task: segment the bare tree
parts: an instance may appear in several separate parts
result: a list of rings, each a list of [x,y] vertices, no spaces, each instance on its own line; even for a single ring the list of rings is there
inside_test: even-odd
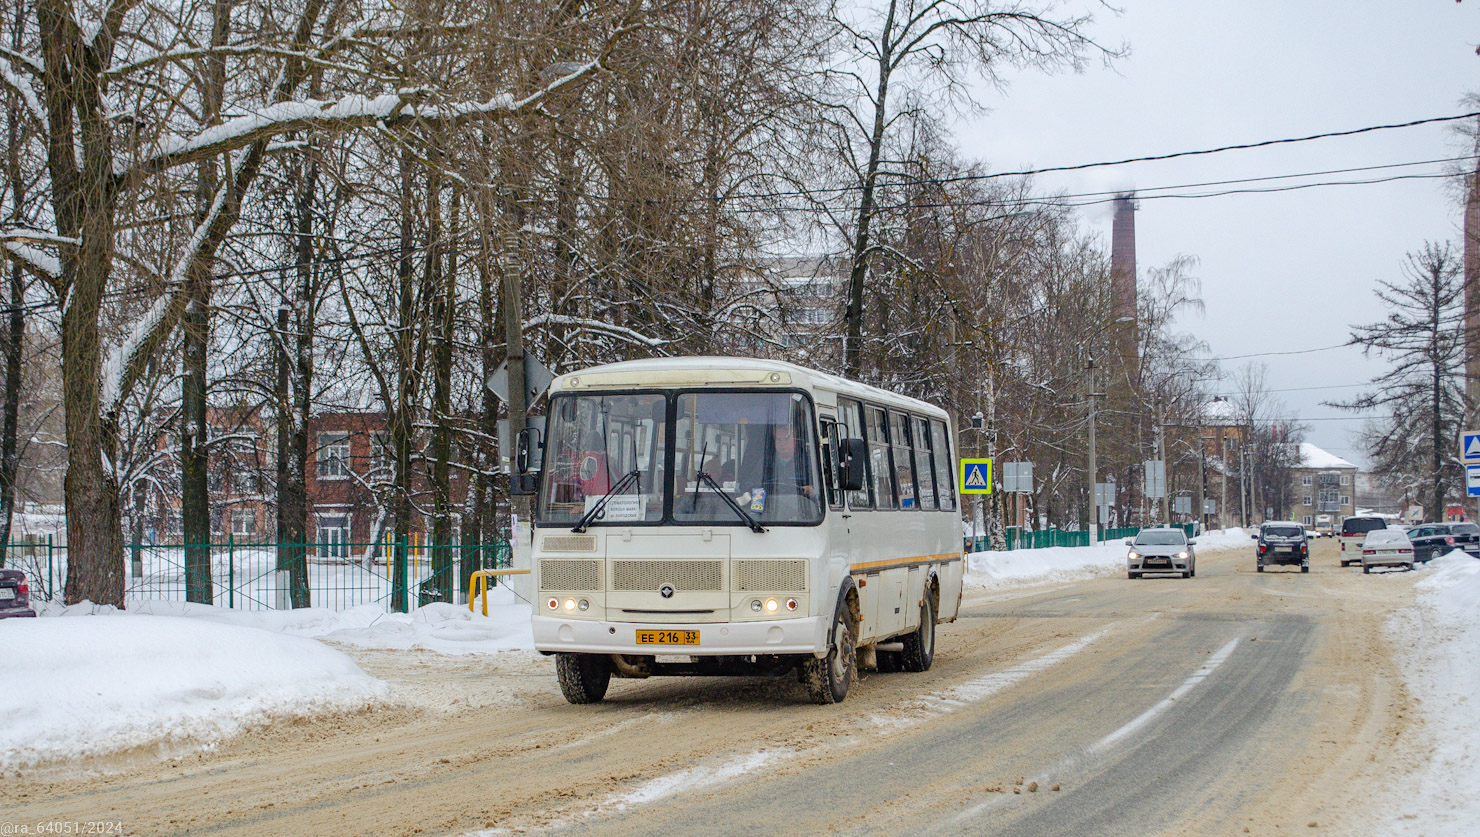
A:
[[[1115,53],[1100,48],[1085,33],[1092,20],[1087,16],[1052,19],[1050,7],[1020,2],[912,0],[883,0],[881,4],[863,7],[835,2],[831,8],[839,42],[835,92],[824,115],[829,141],[846,175],[846,186],[858,189],[851,221],[842,231],[847,241],[850,263],[845,319],[843,372],[855,378],[863,371],[864,297],[871,263],[878,252],[873,234],[881,178],[895,169],[889,154],[901,126],[915,120],[931,120],[938,99],[969,103],[965,84],[973,75],[1001,85],[1006,67],[1079,68],[1087,52],[1098,51],[1107,57]]]

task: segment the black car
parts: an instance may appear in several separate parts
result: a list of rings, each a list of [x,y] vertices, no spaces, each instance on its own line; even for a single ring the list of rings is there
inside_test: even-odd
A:
[[[1309,573],[1309,545],[1307,533],[1302,524],[1288,521],[1270,521],[1262,524],[1258,534],[1250,536],[1257,541],[1256,552],[1256,570],[1262,573],[1266,565],[1299,565],[1302,572]]]
[[[0,618],[15,617],[35,617],[36,613],[31,609],[29,599],[29,587],[26,575],[22,570],[10,568],[0,568]]]
[[[1454,549],[1461,549],[1472,557],[1480,557],[1480,527],[1473,523],[1462,522],[1458,523],[1425,523],[1409,529],[1408,535],[1413,544],[1415,561],[1424,562],[1445,554]]]

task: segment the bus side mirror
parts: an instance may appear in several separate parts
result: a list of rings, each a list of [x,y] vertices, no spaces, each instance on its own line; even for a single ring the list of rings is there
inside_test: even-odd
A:
[[[511,475],[510,490],[511,495],[531,495],[537,492],[539,461],[537,454],[540,449],[540,436],[537,428],[525,427],[517,436],[515,456],[515,473]]]
[[[843,454],[839,463],[839,475],[843,491],[857,491],[864,489],[865,462],[867,455],[867,446],[863,439],[850,438],[842,441]]]

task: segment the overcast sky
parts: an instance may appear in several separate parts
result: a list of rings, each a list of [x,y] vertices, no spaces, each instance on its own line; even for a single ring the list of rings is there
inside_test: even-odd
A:
[[[1346,130],[1458,114],[1466,92],[1480,92],[1480,0],[1325,0],[1252,0],[1215,4],[1185,0],[1123,0],[1119,17],[1098,7],[1093,35],[1104,44],[1128,46],[1131,54],[1108,70],[1094,64],[1082,74],[1012,73],[1007,90],[982,89],[978,97],[992,112],[962,121],[956,132],[964,153],[998,171],[1103,161]],[[1043,192],[1085,193],[1134,187],[1142,194],[1136,219],[1138,269],[1164,266],[1180,253],[1198,258],[1206,316],[1182,323],[1207,341],[1214,357],[1315,349],[1345,343],[1353,324],[1373,322],[1386,315],[1373,293],[1379,279],[1399,280],[1403,258],[1429,240],[1459,242],[1460,207],[1445,181],[1431,179],[1194,199],[1152,199],[1150,188],[1435,160],[1468,153],[1447,124],[1425,126],[1259,149],[1038,177]],[[1364,359],[1357,348],[1301,354],[1224,361],[1225,372],[1253,360],[1268,363],[1270,387],[1280,399],[1311,427],[1308,440],[1346,459],[1367,464],[1349,433],[1361,423],[1320,401],[1351,397],[1386,365]],[[1315,177],[1290,182],[1362,179],[1444,171],[1443,163],[1408,168]],[[1085,223],[1109,244],[1109,206],[1082,208]],[[1260,188],[1278,184],[1248,184],[1221,188]],[[1182,194],[1218,189],[1173,189]]]

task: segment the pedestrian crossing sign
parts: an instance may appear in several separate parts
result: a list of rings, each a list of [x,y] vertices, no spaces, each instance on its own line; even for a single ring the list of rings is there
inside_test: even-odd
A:
[[[1461,435],[1461,461],[1469,463],[1480,462],[1480,432],[1472,431],[1463,431]]]
[[[962,458],[960,462],[960,478],[961,494],[992,494],[992,458]]]

